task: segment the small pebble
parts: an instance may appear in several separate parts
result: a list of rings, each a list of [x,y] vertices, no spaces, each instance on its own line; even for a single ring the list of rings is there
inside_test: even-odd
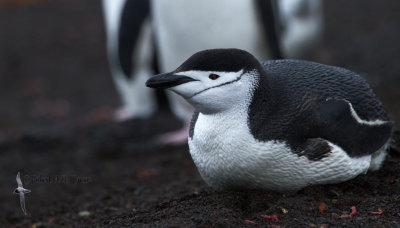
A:
[[[82,217],[86,217],[90,216],[90,212],[88,211],[81,211],[80,213],[79,211],[79,216]]]

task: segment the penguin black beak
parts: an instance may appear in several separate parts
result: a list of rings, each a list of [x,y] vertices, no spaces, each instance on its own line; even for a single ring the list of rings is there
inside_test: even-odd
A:
[[[152,88],[157,88],[164,89],[173,87],[182,84],[193,81],[199,81],[197,80],[187,76],[180,75],[176,75],[172,73],[165,73],[163,74],[159,74],[152,77],[148,80],[146,82],[146,86]]]

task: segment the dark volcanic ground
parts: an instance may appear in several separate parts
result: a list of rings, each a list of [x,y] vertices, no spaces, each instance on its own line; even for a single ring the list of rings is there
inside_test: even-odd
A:
[[[136,120],[118,124],[109,121],[112,110],[120,104],[108,71],[104,45],[104,36],[100,3],[94,0],[70,1],[66,0],[35,2],[31,4],[18,6],[3,4],[0,10],[0,167],[0,226],[26,227],[55,226],[135,226],[139,225],[160,226],[218,226],[333,227],[400,227],[400,155],[393,152],[380,171],[373,172],[342,184],[309,187],[297,193],[277,193],[266,191],[228,192],[215,192],[202,181],[189,155],[187,145],[176,147],[165,147],[154,145],[153,135],[179,127],[179,123],[167,113],[161,113],[147,120]],[[400,2],[396,0],[377,1],[371,0],[361,1],[330,0],[325,2],[326,28],[325,44],[312,60],[348,68],[362,74],[372,85],[393,119],[400,122],[400,73]],[[15,176],[20,170],[25,187],[33,191],[26,196],[28,215],[22,216],[17,196],[11,194],[16,186]],[[357,212],[350,218],[342,218],[344,214],[349,214],[353,205]],[[279,220],[267,219],[260,215],[275,215]]]

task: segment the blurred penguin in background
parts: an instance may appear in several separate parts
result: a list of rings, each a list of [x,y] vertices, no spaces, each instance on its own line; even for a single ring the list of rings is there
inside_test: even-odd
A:
[[[109,62],[109,67],[117,89],[121,97],[123,106],[114,113],[117,120],[125,120],[131,118],[146,118],[153,114],[157,108],[154,92],[144,86],[144,84],[151,75],[155,74],[154,59],[154,52],[153,35],[150,22],[150,2],[147,0],[102,0],[105,23],[107,40],[107,51]]]
[[[157,112],[157,103],[155,94],[145,86],[145,81],[151,76],[155,74],[155,64],[161,72],[170,72],[193,54],[204,49],[223,48],[237,48],[245,50],[251,53],[258,59],[307,58],[321,41],[323,24],[322,15],[322,0],[200,0],[103,0],[103,6],[107,35],[107,48],[111,72],[117,88],[122,98],[123,106],[116,113],[116,118],[120,120],[131,118],[146,118]],[[167,93],[170,107],[175,116],[184,121],[184,127],[178,131],[169,133],[160,137],[161,143],[185,143],[187,139],[190,120],[193,110],[183,99],[175,94]]]
[[[277,0],[278,12],[278,22],[281,27],[280,30],[280,46],[282,54],[284,58],[299,59],[304,59],[309,58],[312,53],[316,50],[322,41],[323,27],[322,0]]]

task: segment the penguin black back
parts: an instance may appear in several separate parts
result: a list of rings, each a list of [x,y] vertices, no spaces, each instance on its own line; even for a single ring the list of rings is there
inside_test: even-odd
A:
[[[349,102],[361,119],[368,121],[380,120],[385,121],[389,120],[380,102],[364,79],[358,75],[346,69],[306,61],[294,60],[279,60],[262,62],[264,70],[261,75],[259,83],[255,89],[252,101],[249,107],[249,129],[255,138],[262,141],[275,140],[286,140],[293,151],[301,152],[307,151],[302,146],[305,142],[298,139],[317,138],[323,138],[338,144],[346,150],[350,156],[360,156],[373,153],[381,147],[390,138],[392,126],[391,122],[381,126],[375,126],[380,130],[375,130],[373,134],[368,134],[370,127],[358,123],[351,115]],[[322,158],[324,154],[320,155],[309,155],[309,158],[316,159]],[[347,131],[350,137],[345,138],[342,134]],[[324,146],[328,152],[327,144],[318,146]],[[347,108],[348,112],[341,112]]]

